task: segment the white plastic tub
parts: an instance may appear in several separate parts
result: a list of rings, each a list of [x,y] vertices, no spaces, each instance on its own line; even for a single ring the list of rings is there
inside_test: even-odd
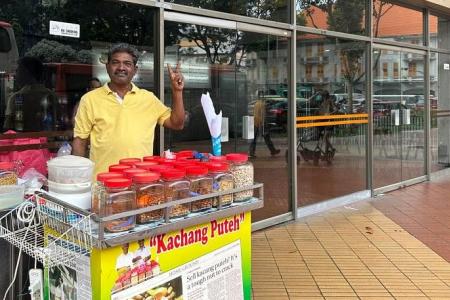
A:
[[[59,183],[48,180],[47,182],[48,184],[48,189],[50,192],[62,194],[78,194],[90,192],[92,184],[91,181],[82,183],[71,183],[67,184]]]
[[[48,180],[56,183],[67,184],[82,183],[91,182],[92,180],[94,164],[92,161],[86,158],[77,156],[69,155],[64,155],[66,156],[57,157],[47,162],[48,170]]]

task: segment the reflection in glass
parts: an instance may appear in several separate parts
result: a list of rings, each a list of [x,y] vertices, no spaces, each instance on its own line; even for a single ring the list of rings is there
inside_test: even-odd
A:
[[[177,151],[185,149],[192,149],[207,153],[211,152],[211,139],[200,102],[201,94],[209,91],[217,112],[222,111],[223,117],[228,118],[228,128],[229,140],[222,143],[222,153],[249,152],[255,168],[255,181],[265,183],[265,207],[254,213],[253,220],[260,220],[288,212],[290,208],[288,197],[288,174],[284,157],[279,154],[287,149],[287,92],[288,88],[287,57],[287,39],[261,34],[188,24],[166,22],[165,49],[165,63],[175,64],[179,60],[185,79],[184,102],[188,120],[182,132],[165,131],[165,147]],[[263,113],[259,137],[256,141],[243,138],[243,116],[253,116],[257,110]],[[172,98],[167,76],[165,82],[166,102]],[[255,105],[258,101],[263,106]]]
[[[422,12],[418,10],[415,10],[391,3],[391,1],[381,0],[373,0],[373,27],[372,29],[374,37],[388,40],[414,44],[423,45],[423,21]]]
[[[217,11],[239,15],[281,22],[288,22],[289,20],[288,8],[289,2],[288,0],[270,0],[266,1],[252,0],[243,0],[221,1],[184,0],[171,0],[165,2],[171,2],[184,5]]]
[[[366,189],[366,159],[365,148],[367,115],[365,93],[365,79],[366,75],[365,64],[365,43],[340,39],[327,38],[319,35],[304,34],[298,42],[297,55],[297,109],[298,125],[297,134],[298,170],[298,204],[302,206],[315,203]],[[330,114],[330,120],[323,117]]]
[[[373,108],[374,145],[373,149],[374,165],[374,188],[382,187],[418,177],[425,174],[425,159],[424,112],[425,98],[424,67],[425,55],[403,51],[384,50],[376,49],[373,54],[374,59]]]
[[[430,66],[431,82],[431,93],[430,97],[431,113],[431,148],[432,172],[438,171],[450,167],[450,85],[449,87],[450,77],[449,69],[450,63],[450,55],[437,53],[431,53],[436,59],[432,61]]]
[[[109,80],[104,65],[107,50],[112,43],[123,42],[136,46],[142,54],[139,64],[139,69],[134,81],[140,88],[153,89],[153,32],[152,28],[153,16],[152,9],[130,4],[105,1],[82,1],[38,1],[32,7],[23,1],[10,1],[11,5],[1,6],[0,19],[10,24],[14,34],[9,36],[5,34],[8,24],[0,22],[0,67],[6,62],[25,62],[27,66],[12,70],[2,79],[4,84],[0,94],[0,122],[3,126],[3,130],[28,131],[72,130],[72,119],[75,112],[74,107],[84,93],[88,91],[90,79],[94,77],[104,83]],[[80,24],[79,38],[70,36],[67,32],[61,36],[49,34],[50,21]],[[9,57],[5,56],[5,50],[10,48],[17,50],[14,58],[12,50]],[[6,42],[10,43],[8,48]]]
[[[307,1],[301,0],[297,0],[297,25],[346,33],[362,35],[366,35],[365,24],[365,19],[368,0],[325,0],[327,1],[317,0]]]
[[[450,48],[450,41],[449,37],[450,29],[450,18],[446,17],[434,15],[430,15],[429,21],[430,41],[430,46],[435,48],[439,48],[449,50]]]

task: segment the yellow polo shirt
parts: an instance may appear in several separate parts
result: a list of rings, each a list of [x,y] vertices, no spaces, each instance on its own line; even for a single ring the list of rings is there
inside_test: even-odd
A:
[[[164,121],[170,117],[171,110],[158,100],[154,94],[144,89],[140,89],[133,84],[132,90],[125,95],[122,104],[118,101],[116,94],[106,85],[85,94],[81,99],[75,120],[74,137],[79,137],[83,139],[90,137],[90,159],[95,162],[94,174],[107,171],[109,166],[117,163],[121,158],[140,157],[153,154],[154,131],[156,124],[163,125]]]

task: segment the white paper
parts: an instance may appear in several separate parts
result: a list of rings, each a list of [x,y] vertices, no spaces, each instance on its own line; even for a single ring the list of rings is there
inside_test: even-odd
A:
[[[78,24],[62,22],[54,21],[50,21],[49,30],[49,34],[51,35],[62,36],[78,38],[80,37],[80,25]]]
[[[221,133],[222,119],[222,111],[219,112],[219,114],[216,114],[212,100],[210,97],[209,92],[206,95],[202,93],[201,102],[202,106],[207,122],[211,136],[215,138],[219,137]]]

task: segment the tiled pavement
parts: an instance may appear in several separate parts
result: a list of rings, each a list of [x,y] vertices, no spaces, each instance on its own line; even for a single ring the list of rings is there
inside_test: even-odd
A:
[[[422,184],[388,194],[371,201],[330,210],[326,212],[254,233],[253,238],[253,268],[252,272],[253,284],[253,300],[274,299],[399,299],[450,299],[450,263],[440,256],[449,256],[450,216],[449,201],[450,179]]]

